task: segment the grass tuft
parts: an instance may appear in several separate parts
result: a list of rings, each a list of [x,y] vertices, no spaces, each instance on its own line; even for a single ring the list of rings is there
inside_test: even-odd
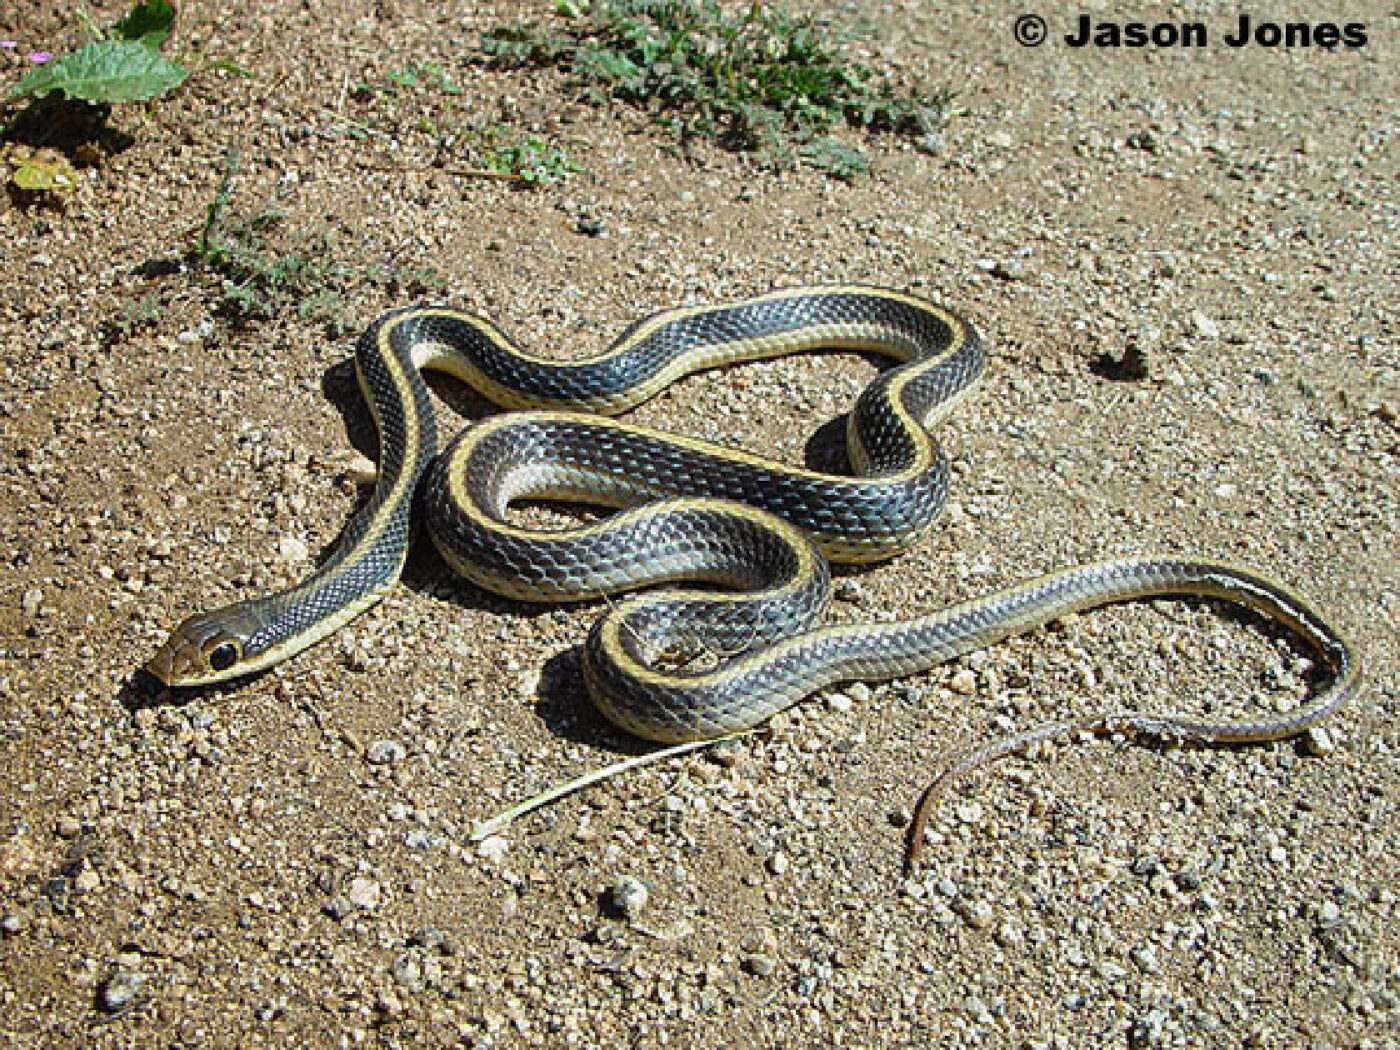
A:
[[[601,0],[585,9],[570,5],[558,29],[546,30],[521,22],[487,31],[482,46],[488,60],[506,69],[554,67],[569,71],[585,100],[599,105],[616,98],[650,111],[684,141],[703,137],[731,149],[753,153],[769,166],[786,167],[802,162],[841,178],[853,178],[866,170],[859,153],[827,136],[839,127],[922,139],[942,125],[951,93],[905,94],[889,77],[847,56],[853,32],[836,30],[810,16],[794,16],[757,1],[732,14],[714,0]]]

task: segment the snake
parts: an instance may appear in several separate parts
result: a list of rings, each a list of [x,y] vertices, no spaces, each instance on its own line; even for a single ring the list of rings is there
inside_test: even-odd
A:
[[[316,572],[285,591],[242,600],[182,621],[146,666],[167,687],[200,686],[271,668],[328,636],[382,599],[399,578],[409,550],[416,493],[433,543],[454,572],[503,597],[528,602],[574,602],[638,591],[608,603],[581,647],[582,679],[600,713],[625,732],[662,744],[712,739],[747,730],[834,682],[907,677],[1059,618],[1105,604],[1158,597],[1202,598],[1243,606],[1288,631],[1319,657],[1327,672],[1308,700],[1285,712],[1232,723],[1132,711],[1093,714],[1047,723],[988,745],[950,766],[923,797],[915,829],[949,779],[1003,754],[1076,732],[1135,734],[1205,745],[1256,743],[1293,737],[1337,713],[1360,688],[1360,661],[1344,636],[1311,603],[1266,576],[1226,561],[1150,554],[1056,570],[994,593],[901,620],[824,624],[831,587],[830,564],[885,561],[921,542],[948,500],[949,462],[931,430],[980,378],[988,353],[971,321],[919,294],[860,284],[789,288],[726,304],[672,308],[637,321],[597,354],[566,361],[533,355],[484,316],[449,307],[409,307],[385,313],[362,334],[355,352],[356,375],[377,427],[380,465],[374,490]],[[708,440],[660,431],[616,418],[688,374],[741,362],[816,351],[849,351],[892,360],[859,395],[845,426],[850,474],[823,473]],[[506,411],[466,426],[442,451],[425,370],[461,379]],[[606,512],[561,528],[522,523],[512,508],[531,500],[559,500]]]

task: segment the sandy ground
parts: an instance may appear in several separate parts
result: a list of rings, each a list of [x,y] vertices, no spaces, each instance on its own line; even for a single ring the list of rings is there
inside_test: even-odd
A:
[[[512,5],[305,2],[217,18],[207,2],[185,8],[181,33],[256,76],[201,75],[164,104],[119,107],[110,121],[131,143],[104,142],[63,207],[0,199],[0,531],[0,1037],[13,1045],[800,1045],[1380,1047],[1400,1043],[1397,558],[1400,511],[1396,15],[1383,3],[1307,12],[1367,24],[1362,49],[1074,50],[1063,43],[1080,9],[1044,0],[1051,39],[1034,50],[1015,43],[1011,8],[966,0],[860,5],[884,30],[868,59],[959,94],[934,152],[876,141],[870,178],[849,187],[812,172],[764,173],[717,149],[681,157],[635,113],[585,110],[557,77],[487,71],[467,58]],[[623,777],[522,820],[484,852],[468,836],[475,822],[546,786],[640,750],[591,711],[573,656],[598,608],[526,609],[453,580],[424,543],[393,596],[336,637],[255,681],[176,698],[135,674],[171,625],[188,613],[304,576],[355,506],[354,448],[373,453],[373,430],[346,365],[355,333],[385,308],[435,299],[488,313],[542,354],[587,354],[644,313],[815,281],[865,281],[920,291],[967,313],[992,346],[990,374],[938,432],[955,463],[953,505],[925,548],[839,579],[833,618],[880,618],[932,608],[1080,560],[1160,550],[1231,558],[1278,577],[1325,607],[1364,655],[1370,687],[1319,741],[1211,751],[1100,741],[1010,760],[972,778],[941,806],[920,873],[899,868],[909,807],[944,756],[1049,717],[1122,705],[1233,716],[1301,701],[1308,662],[1285,638],[1206,604],[1154,603],[1089,613],[907,681],[814,697],[759,736]],[[843,415],[876,365],[846,357],[772,362],[684,380],[634,417],[803,461],[811,433]],[[271,245],[346,267],[332,310],[343,332],[289,308],[242,325],[222,313],[219,279],[187,261],[232,144],[243,157],[231,208],[282,211]],[[445,105],[431,89],[357,93],[410,63],[436,63],[462,87],[456,119],[534,130],[566,145],[580,171],[536,193],[453,169],[423,124]],[[21,0],[0,12],[0,37],[58,51],[80,40],[67,15]],[[1117,380],[1095,364],[1135,346],[1147,377]],[[1185,14],[1228,29],[1240,10],[1205,0]],[[648,899],[628,914],[612,903],[634,880]]]

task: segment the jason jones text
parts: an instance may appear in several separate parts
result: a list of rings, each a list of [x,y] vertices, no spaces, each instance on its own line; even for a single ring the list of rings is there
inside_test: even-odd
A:
[[[1075,48],[1205,48],[1211,46],[1213,35],[1206,23],[1197,21],[1182,22],[1164,21],[1151,23],[1139,22],[1095,21],[1089,14],[1080,14],[1074,32],[1064,35],[1065,44]],[[1366,25],[1361,23],[1255,21],[1249,14],[1241,14],[1236,24],[1219,38],[1225,46],[1236,49],[1252,46],[1268,48],[1361,48],[1367,44]]]

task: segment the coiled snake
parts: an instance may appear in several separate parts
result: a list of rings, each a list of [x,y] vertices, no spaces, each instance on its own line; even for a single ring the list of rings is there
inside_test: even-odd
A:
[[[897,622],[818,626],[829,592],[827,562],[885,559],[919,541],[943,507],[948,484],[948,464],[927,429],[982,372],[984,347],[970,323],[921,297],[872,286],[797,288],[721,306],[671,310],[636,323],[596,358],[564,363],[531,357],[479,316],[443,308],[413,308],[384,315],[361,337],[355,364],[380,434],[380,476],[372,499],[350,522],[333,554],[310,579],[279,594],[242,601],[183,621],[147,667],[167,685],[199,685],[267,668],[327,636],[380,599],[397,579],[407,555],[412,497],[426,473],[426,520],[432,538],[452,568],[498,594],[530,601],[573,601],[659,583],[688,583],[684,589],[652,590],[610,606],[588,635],[583,662],[588,691],[605,716],[630,733],[664,742],[711,738],[752,726],[830,683],[848,679],[877,680],[911,674],[1071,612],[1121,600],[1162,595],[1203,596],[1247,606],[1293,631],[1322,657],[1331,678],[1310,703],[1284,715],[1231,724],[1128,712],[1085,716],[1045,725],[987,747],[950,768],[925,801],[951,776],[1029,743],[1079,730],[1148,734],[1213,745],[1273,740],[1297,734],[1341,709],[1359,685],[1359,664],[1344,639],[1311,605],[1270,580],[1230,564],[1194,558],[1148,557],[1097,563],[1050,574],[990,596]],[[695,370],[815,349],[870,351],[900,361],[866,387],[849,419],[847,442],[853,477],[817,473],[697,439],[659,432],[611,418]],[[437,369],[464,380],[510,412],[466,428],[439,457],[434,414],[421,369]],[[561,499],[622,508],[596,523],[556,532],[522,527],[508,519],[509,504],[525,498]],[[714,666],[683,666],[697,654],[720,655]]]

